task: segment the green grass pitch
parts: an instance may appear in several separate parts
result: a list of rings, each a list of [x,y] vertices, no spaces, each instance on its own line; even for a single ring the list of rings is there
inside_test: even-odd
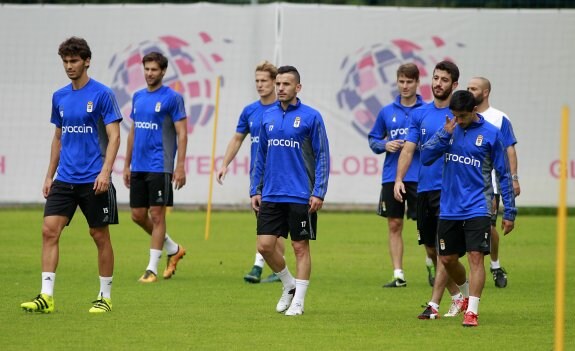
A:
[[[40,264],[42,211],[37,209],[13,210],[0,210],[0,231],[1,255],[0,350],[339,350],[553,350],[554,339],[556,218],[548,216],[518,216],[515,231],[501,239],[501,263],[508,270],[509,283],[506,289],[496,289],[488,274],[480,308],[479,328],[465,328],[461,326],[462,317],[423,321],[416,318],[432,293],[427,283],[423,248],[416,246],[415,223],[408,221],[404,230],[404,266],[408,288],[384,289],[380,286],[392,276],[388,250],[386,221],[372,213],[319,213],[318,241],[312,243],[312,274],[304,316],[289,318],[275,312],[275,305],[281,293],[280,283],[251,285],[243,283],[243,275],[252,267],[255,250],[255,218],[250,212],[213,212],[210,239],[204,240],[205,212],[174,211],[168,215],[168,233],[188,250],[172,280],[160,279],[157,284],[143,285],[136,282],[147,266],[149,238],[132,222],[127,211],[120,212],[120,224],[111,228],[116,261],[112,294],[113,312],[102,315],[90,315],[88,310],[99,289],[95,246],[90,238],[83,215],[78,211],[71,225],[65,229],[60,242],[60,258],[55,289],[56,312],[46,315],[25,313],[19,308],[20,303],[35,296],[40,290]],[[569,217],[565,323],[565,350],[575,350],[575,305],[571,303],[575,293],[574,217]],[[286,256],[291,272],[295,271],[293,254],[288,244]],[[449,297],[445,294],[440,313],[445,313],[449,306]],[[266,266],[264,276],[270,273]]]

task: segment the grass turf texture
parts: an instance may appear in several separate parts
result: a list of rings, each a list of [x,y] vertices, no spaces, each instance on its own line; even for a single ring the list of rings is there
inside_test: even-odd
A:
[[[313,350],[443,350],[454,347],[477,350],[552,350],[554,337],[555,257],[556,222],[554,217],[538,216],[519,216],[515,232],[501,239],[501,263],[508,270],[509,285],[504,289],[495,288],[489,272],[481,303],[478,329],[461,327],[462,316],[422,322],[416,318],[430,297],[422,248],[417,246],[413,221],[406,222],[404,266],[408,288],[384,289],[380,286],[391,278],[392,270],[388,254],[386,221],[372,213],[321,213],[319,217],[318,241],[312,244],[313,271],[304,316],[289,318],[275,312],[275,305],[281,293],[281,283],[248,285],[242,279],[252,266],[255,249],[255,219],[250,212],[213,212],[210,240],[204,241],[205,212],[175,212],[168,215],[169,234],[188,250],[173,279],[146,286],[136,282],[147,266],[149,239],[130,219],[128,212],[120,212],[120,224],[111,228],[116,260],[112,297],[113,312],[102,315],[92,315],[87,312],[99,289],[95,247],[89,235],[82,214],[78,211],[73,222],[64,232],[60,242],[60,258],[55,289],[56,311],[47,315],[25,313],[19,308],[20,303],[35,296],[40,290],[41,210],[1,210],[0,215],[0,235],[3,253],[0,257],[2,272],[0,315],[0,350],[285,350],[290,349]],[[575,296],[575,255],[568,255],[566,302],[565,350],[575,350],[575,309],[568,298]],[[568,224],[570,248],[574,245],[575,218],[571,217]],[[291,271],[295,271],[293,254],[288,244],[286,257]],[[446,293],[441,306],[441,315],[447,311],[450,299]],[[160,273],[166,264],[163,258]],[[266,266],[263,277],[270,272]]]

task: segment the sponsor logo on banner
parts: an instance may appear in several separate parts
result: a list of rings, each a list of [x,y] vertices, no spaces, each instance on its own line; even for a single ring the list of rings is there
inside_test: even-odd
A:
[[[185,39],[172,35],[167,35],[135,43],[129,43],[124,51],[114,54],[110,60],[109,66],[113,75],[111,87],[114,92],[123,115],[128,117],[132,104],[132,97],[135,92],[147,87],[142,66],[142,60],[143,56],[153,51],[160,52],[168,58],[168,67],[162,82],[183,96],[187,118],[187,130],[190,135],[196,127],[204,127],[214,115],[215,107],[215,94],[218,76],[223,87],[224,78],[221,73],[221,65],[224,60],[222,53],[223,46],[232,43],[230,39],[216,40],[208,32],[200,32],[195,36]],[[128,118],[123,118],[122,125],[128,132],[133,122]],[[155,106],[155,112],[160,112],[161,104]]]
[[[373,126],[378,114],[382,107],[394,100],[399,94],[396,83],[397,70],[400,65],[406,63],[413,63],[418,66],[420,74],[420,87],[419,91],[425,101],[429,101],[433,99],[431,84],[431,78],[435,65],[442,60],[448,60],[457,63],[452,57],[458,58],[458,51],[466,46],[460,43],[451,44],[446,42],[440,36],[433,36],[429,39],[419,42],[404,38],[397,38],[389,41],[362,47],[342,59],[340,66],[343,83],[336,96],[339,107],[343,109],[352,126],[363,136],[367,136]]]

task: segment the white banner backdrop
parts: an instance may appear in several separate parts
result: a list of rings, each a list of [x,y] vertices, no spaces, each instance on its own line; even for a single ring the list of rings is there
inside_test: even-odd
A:
[[[302,75],[301,101],[318,109],[323,115],[328,133],[332,156],[331,178],[326,202],[334,204],[376,204],[379,193],[383,156],[372,154],[366,136],[379,109],[395,96],[395,71],[400,62],[415,61],[421,68],[421,93],[427,101],[431,99],[430,85],[433,66],[442,59],[452,59],[461,68],[460,89],[464,89],[472,76],[484,76],[492,81],[491,105],[508,113],[516,132],[522,193],[516,202],[520,206],[555,206],[558,198],[558,164],[561,109],[565,104],[574,109],[575,95],[572,88],[575,71],[572,58],[575,53],[575,11],[480,10],[356,7],[277,4],[254,6],[236,6],[199,3],[190,5],[44,6],[0,6],[0,66],[3,72],[0,82],[0,112],[3,127],[0,131],[0,203],[42,203],[41,188],[47,167],[54,126],[49,121],[52,92],[68,83],[57,52],[58,44],[72,35],[86,38],[92,49],[90,76],[114,89],[123,112],[122,143],[114,169],[114,179],[120,203],[128,203],[128,192],[121,181],[131,93],[146,86],[137,53],[158,48],[170,58],[170,65],[165,82],[183,93],[189,115],[188,184],[174,196],[176,204],[205,204],[208,198],[217,76],[221,78],[216,151],[218,168],[243,106],[257,99],[254,83],[254,68],[259,61],[267,59],[277,64],[296,66]],[[249,145],[244,145],[231,167],[223,187],[214,182],[213,204],[248,204]],[[568,168],[569,206],[575,206],[575,144],[572,140]],[[569,135],[575,135],[575,122],[572,117]]]

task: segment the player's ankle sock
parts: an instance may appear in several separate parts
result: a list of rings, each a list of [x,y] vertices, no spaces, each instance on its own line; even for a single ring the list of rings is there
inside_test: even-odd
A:
[[[54,272],[42,272],[42,284],[41,293],[51,296],[53,296],[55,280],[55,277],[56,273]]]
[[[146,269],[147,270],[149,270],[153,272],[157,275],[157,269],[160,258],[161,258],[162,250],[152,249],[150,249],[150,256],[149,263]]]
[[[100,292],[98,296],[101,296],[105,298],[111,298],[111,292],[113,277],[105,277],[99,276],[100,282]]]
[[[166,251],[167,254],[169,255],[173,255],[177,253],[179,249],[179,245],[174,241],[171,238],[168,234],[167,232],[165,235],[164,245],[163,246]]]

